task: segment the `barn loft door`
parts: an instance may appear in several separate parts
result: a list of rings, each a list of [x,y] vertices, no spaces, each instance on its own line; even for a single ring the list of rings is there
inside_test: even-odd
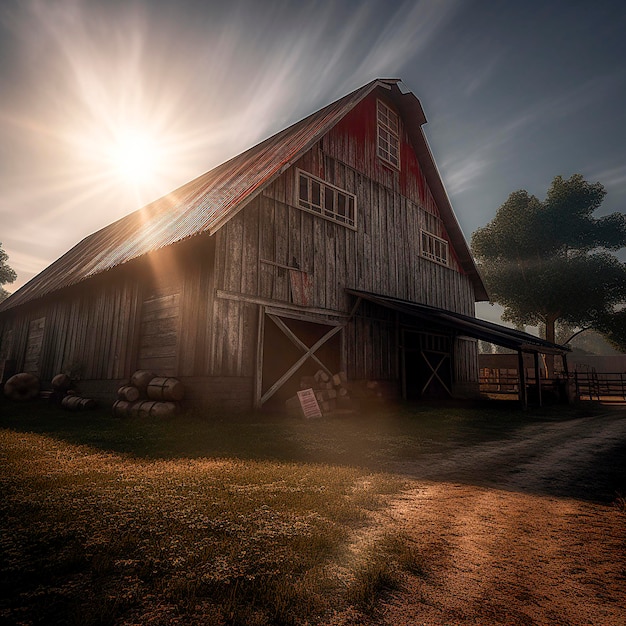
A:
[[[404,330],[402,350],[403,358],[403,397],[407,399],[428,398],[438,398],[452,395],[452,339],[450,335]]]
[[[343,325],[333,325],[286,317],[269,311],[263,315],[262,333],[259,338],[260,358],[257,365],[260,369],[261,383],[258,387],[256,405],[260,407],[269,403],[277,406],[300,389],[299,383],[302,376],[311,375],[321,369],[332,375],[340,369],[341,346],[340,334],[343,329]]]
[[[177,358],[179,338],[180,303],[180,291],[174,291],[170,288],[153,289],[144,299],[142,304],[137,365],[138,369],[147,369],[164,376],[177,375]]]

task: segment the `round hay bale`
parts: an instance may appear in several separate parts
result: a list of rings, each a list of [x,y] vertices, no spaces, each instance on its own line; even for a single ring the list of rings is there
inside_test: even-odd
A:
[[[176,404],[172,402],[145,401],[135,404],[133,409],[136,410],[139,417],[148,417],[165,418],[173,416],[177,413],[178,408]]]
[[[76,396],[67,396],[62,399],[61,404],[62,407],[68,410],[75,411],[80,411],[95,408],[96,402],[92,399],[87,398],[83,398]]]
[[[114,417],[120,417],[125,418],[133,416],[133,403],[129,402],[125,400],[117,400],[113,405],[112,409]]]
[[[151,380],[157,376],[153,371],[149,370],[137,370],[132,374],[130,381],[130,385],[135,387],[141,390],[145,390],[148,386]]]
[[[66,374],[61,373],[53,377],[51,383],[53,390],[58,391],[67,391],[71,386],[71,378]]]
[[[151,380],[147,388],[147,394],[150,399],[161,401],[180,401],[184,396],[184,386],[177,378],[171,378],[159,377]]]
[[[140,390],[136,387],[128,385],[127,386],[123,386],[118,389],[118,399],[126,401],[131,403],[137,401],[140,397]]]
[[[33,399],[37,397],[39,393],[40,387],[38,378],[32,374],[23,372],[16,374],[7,380],[4,386],[4,390],[5,396],[12,400],[21,401],[25,401]]]

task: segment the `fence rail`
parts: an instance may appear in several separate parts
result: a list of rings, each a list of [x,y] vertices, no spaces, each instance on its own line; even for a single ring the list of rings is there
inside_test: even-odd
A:
[[[589,371],[575,371],[567,376],[563,374],[555,378],[541,378],[541,387],[542,393],[548,392],[560,396],[564,386],[567,382],[576,400],[589,400],[607,403],[626,403],[626,373],[612,373]],[[519,376],[517,370],[482,368],[479,379],[480,392],[490,396],[519,396]],[[527,388],[529,392],[536,390],[536,382],[534,369],[527,369],[525,373]]]
[[[586,372],[580,372],[576,371],[573,375],[574,383],[577,397],[582,400],[592,400],[609,402],[612,401],[622,401],[626,402],[626,373],[608,373]]]

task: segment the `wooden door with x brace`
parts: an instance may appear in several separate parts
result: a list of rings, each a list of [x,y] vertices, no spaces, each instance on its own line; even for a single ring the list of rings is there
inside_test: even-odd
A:
[[[256,407],[281,407],[286,399],[296,394],[300,387],[301,376],[309,376],[321,369],[331,375],[340,371],[341,359],[341,332],[344,326],[338,322],[317,321],[301,316],[291,318],[290,313],[269,309],[262,313],[259,335],[257,368]]]
[[[403,329],[402,334],[402,394],[405,399],[435,398],[452,396],[452,337],[448,335]]]

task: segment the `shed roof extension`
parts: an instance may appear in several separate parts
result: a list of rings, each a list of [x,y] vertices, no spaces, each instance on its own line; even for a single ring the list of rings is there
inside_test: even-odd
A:
[[[485,341],[517,351],[542,354],[563,355],[571,351],[569,347],[553,343],[528,333],[511,328],[495,323],[440,308],[408,301],[383,295],[352,289],[345,289],[348,293],[356,297],[361,298],[411,317],[454,331],[454,333]]]
[[[421,126],[426,122],[420,102],[411,92],[403,93],[398,84],[400,79],[377,79],[318,111],[157,200],[88,236],[17,291],[0,305],[0,312],[45,296],[55,291],[78,283],[146,254],[203,233],[213,234],[315,144],[325,134],[376,88],[385,88],[401,113],[420,163],[462,267],[473,281],[477,300],[487,299],[487,294],[445,190]]]

